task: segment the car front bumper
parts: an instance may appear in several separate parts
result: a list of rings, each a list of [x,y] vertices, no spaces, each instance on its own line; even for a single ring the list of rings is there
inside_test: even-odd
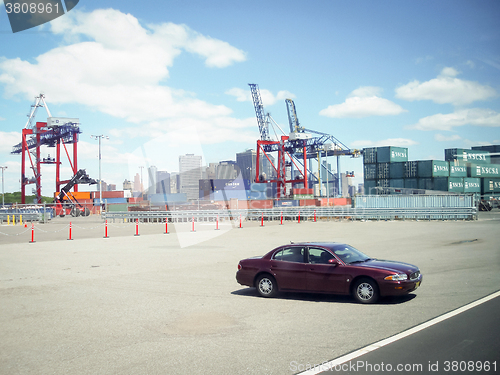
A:
[[[418,279],[414,280],[396,281],[392,281],[384,280],[379,283],[380,295],[383,296],[395,296],[404,295],[412,292],[416,290],[421,285],[422,281],[422,275],[420,275]]]

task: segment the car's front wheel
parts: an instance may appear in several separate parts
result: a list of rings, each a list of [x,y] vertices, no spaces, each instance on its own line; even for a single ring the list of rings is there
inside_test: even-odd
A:
[[[259,294],[263,297],[272,297],[276,295],[277,293],[277,285],[276,281],[273,276],[272,276],[268,274],[264,274],[259,276],[256,282],[256,287]]]
[[[375,303],[379,297],[379,293],[378,286],[374,280],[366,278],[357,280],[353,288],[353,295],[355,299],[359,302],[366,304]]]

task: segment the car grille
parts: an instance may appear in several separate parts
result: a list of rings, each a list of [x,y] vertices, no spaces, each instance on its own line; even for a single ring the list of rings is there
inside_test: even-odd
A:
[[[420,275],[420,271],[417,271],[411,274],[410,275],[410,280],[414,280],[418,279]]]

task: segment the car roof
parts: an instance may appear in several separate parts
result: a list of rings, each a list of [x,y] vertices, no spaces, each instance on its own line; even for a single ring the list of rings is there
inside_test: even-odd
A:
[[[344,245],[344,243],[336,242],[318,242],[320,241],[312,242],[292,242],[291,240],[290,244],[284,245],[283,246],[297,245],[300,246],[319,246],[324,247],[331,248],[335,247],[339,245]]]

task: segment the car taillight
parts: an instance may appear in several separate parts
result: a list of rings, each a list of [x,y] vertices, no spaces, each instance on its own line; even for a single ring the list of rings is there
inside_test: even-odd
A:
[[[242,267],[241,264],[238,264],[238,269],[239,271]]]

